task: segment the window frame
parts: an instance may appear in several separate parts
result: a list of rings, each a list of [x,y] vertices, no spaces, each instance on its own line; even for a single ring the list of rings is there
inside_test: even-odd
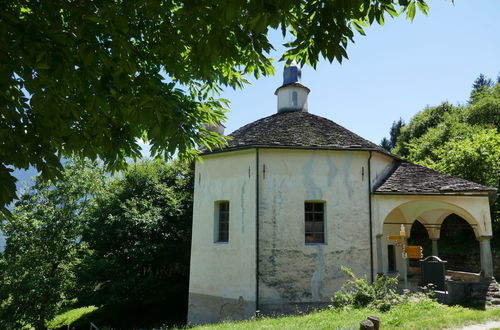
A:
[[[230,202],[227,200],[218,200],[220,201],[215,201],[214,206],[214,243],[223,244],[229,244],[229,236],[230,230],[229,232],[230,216]],[[223,237],[221,233],[226,233]]]
[[[327,245],[326,228],[326,201],[320,201],[314,200],[312,201],[304,201],[304,243],[307,245]],[[322,236],[322,240],[314,239],[314,236],[318,236]],[[308,230],[307,226],[308,227],[316,227],[316,230]],[[321,226],[321,230],[317,230],[319,226]],[[307,207],[309,203],[310,207]],[[313,240],[309,239],[312,237]],[[317,220],[320,218],[322,220]]]

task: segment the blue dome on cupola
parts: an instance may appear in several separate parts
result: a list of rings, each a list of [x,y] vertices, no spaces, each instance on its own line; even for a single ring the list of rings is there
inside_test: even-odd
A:
[[[286,67],[285,68],[283,74],[283,86],[296,83],[300,83],[301,81],[301,69],[295,61],[293,61],[290,66]]]

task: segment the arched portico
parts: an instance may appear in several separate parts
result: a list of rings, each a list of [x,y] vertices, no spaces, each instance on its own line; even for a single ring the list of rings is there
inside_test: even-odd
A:
[[[438,255],[437,243],[440,237],[442,222],[451,214],[456,214],[466,221],[471,227],[476,239],[480,242],[481,270],[486,278],[493,276],[493,269],[490,245],[491,233],[491,223],[488,197],[471,195],[434,195],[430,196],[422,195],[374,195],[373,202],[373,208],[375,231],[377,239],[376,245],[377,251],[377,273],[387,273],[394,270],[389,267],[391,260],[395,258],[396,271],[400,272],[403,266],[403,261],[401,255],[402,249],[386,238],[390,235],[398,235],[402,224],[408,236],[415,221],[419,221],[426,229],[432,244],[432,255]]]

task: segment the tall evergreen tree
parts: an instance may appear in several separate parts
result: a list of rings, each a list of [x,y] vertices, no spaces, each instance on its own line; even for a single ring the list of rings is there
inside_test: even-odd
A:
[[[388,140],[385,136],[382,140],[380,146],[389,151],[390,151],[394,148],[399,137],[401,133],[401,129],[406,125],[403,119],[401,118],[398,120],[393,122],[393,123],[390,129],[390,136]]]
[[[484,74],[481,73],[475,80],[472,86],[474,92],[475,91],[484,88],[488,88],[492,87],[493,83],[493,82],[491,78],[487,78]]]

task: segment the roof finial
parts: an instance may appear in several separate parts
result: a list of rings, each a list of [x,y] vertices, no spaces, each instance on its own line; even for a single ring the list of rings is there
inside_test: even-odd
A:
[[[290,65],[284,68],[283,77],[283,86],[295,83],[300,83],[301,81],[301,69],[300,67],[295,60],[293,60]]]

